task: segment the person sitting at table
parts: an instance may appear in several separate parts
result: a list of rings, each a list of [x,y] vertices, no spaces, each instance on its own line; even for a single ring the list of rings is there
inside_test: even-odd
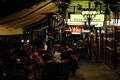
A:
[[[3,67],[4,65],[4,70],[6,73],[6,80],[15,80],[15,76],[14,76],[17,71],[17,61],[15,56],[14,55],[14,51],[15,49],[13,45],[8,45],[7,50],[3,53],[2,57]]]
[[[76,71],[78,68],[77,59],[77,55],[73,52],[71,55],[71,72],[74,77],[76,72]]]
[[[19,58],[21,62],[26,62],[27,61],[26,57],[27,59],[27,53],[26,49],[24,45],[22,45],[18,48],[20,49],[17,51],[17,58]]]
[[[66,51],[73,51],[72,47],[71,49],[68,45],[64,46],[66,47]]]
[[[44,62],[48,62],[48,61],[52,60],[53,56],[51,52],[51,49],[47,49],[49,50],[45,52],[43,56],[43,58]]]
[[[61,57],[61,53],[60,48],[59,50],[57,46],[55,49],[54,57],[60,58]]]
[[[68,75],[71,71],[70,72],[71,68],[71,61],[72,57],[71,57],[73,50],[73,49],[68,46],[65,46],[65,49],[62,51],[61,56],[61,60],[66,60],[66,66],[68,73]]]
[[[33,61],[33,65],[34,75],[36,79],[36,72],[38,69],[39,73],[42,72],[43,74],[44,66],[44,61],[41,56],[39,56],[37,51],[35,50],[33,50],[32,55]]]

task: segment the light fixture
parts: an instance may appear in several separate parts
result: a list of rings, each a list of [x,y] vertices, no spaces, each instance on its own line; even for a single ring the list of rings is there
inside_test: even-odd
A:
[[[96,35],[92,32],[90,32],[91,35]]]
[[[27,44],[28,43],[31,41],[27,40]]]
[[[21,42],[24,42],[24,40],[21,40]]]
[[[78,9],[79,11],[82,10],[82,5],[78,4]]]
[[[57,21],[59,21],[63,19],[61,15],[57,14],[58,15],[53,15],[53,18]]]
[[[89,8],[92,7],[91,6],[91,5],[90,1],[88,6],[90,7],[86,9],[84,9],[82,10],[82,14],[85,19],[86,21],[87,19],[89,26],[91,21],[93,18],[94,20],[94,18],[98,13],[96,9]]]
[[[90,15],[92,17],[94,17],[97,13],[97,11],[95,10],[90,9],[92,10],[86,10],[88,9],[84,10],[83,9],[82,13],[84,17],[86,17]]]

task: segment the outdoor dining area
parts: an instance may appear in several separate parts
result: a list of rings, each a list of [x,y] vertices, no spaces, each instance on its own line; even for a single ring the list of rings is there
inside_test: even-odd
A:
[[[10,47],[5,50],[0,59],[0,80],[12,80],[10,79],[19,80],[52,80],[68,80],[70,74],[76,75],[75,74],[75,72],[77,68],[74,64],[75,62],[77,65],[77,61],[74,56],[76,56],[75,55],[72,50],[73,49],[68,49],[68,51],[67,50],[65,47],[64,50],[62,48],[58,47],[51,48],[46,51],[43,51],[42,48],[33,46],[24,46],[24,49],[22,44],[22,49],[20,44],[20,48],[23,50],[16,50],[16,48],[10,45]],[[66,47],[68,48],[68,46]]]

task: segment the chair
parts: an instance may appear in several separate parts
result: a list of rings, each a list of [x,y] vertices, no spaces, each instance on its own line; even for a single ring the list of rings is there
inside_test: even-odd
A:
[[[46,63],[45,66],[45,74],[44,77],[45,75],[45,80],[68,80],[68,74],[66,68],[65,63],[60,63],[53,62],[49,63]]]

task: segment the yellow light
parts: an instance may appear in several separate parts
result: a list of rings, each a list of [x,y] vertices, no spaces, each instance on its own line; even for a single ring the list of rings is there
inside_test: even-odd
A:
[[[93,32],[89,33],[92,35],[93,35]]]
[[[24,40],[21,40],[21,42],[24,42]]]
[[[29,42],[29,40],[26,41]]]

